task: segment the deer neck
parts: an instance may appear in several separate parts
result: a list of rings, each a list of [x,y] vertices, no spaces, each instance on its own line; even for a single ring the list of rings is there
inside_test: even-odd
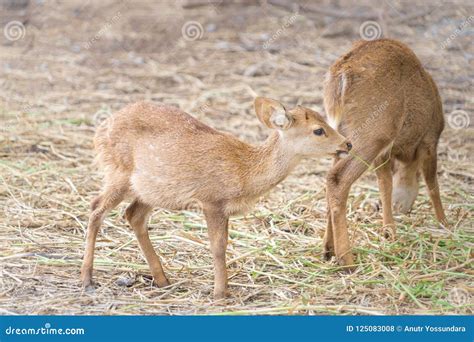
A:
[[[301,157],[297,155],[291,145],[286,142],[279,132],[275,132],[262,144],[254,148],[249,165],[250,169],[248,173],[249,178],[247,183],[250,187],[250,191],[256,195],[260,195],[265,193],[275,186],[287,177],[287,176],[300,161]]]

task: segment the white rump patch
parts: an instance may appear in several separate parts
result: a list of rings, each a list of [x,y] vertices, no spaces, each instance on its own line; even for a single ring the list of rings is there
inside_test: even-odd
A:
[[[334,129],[335,130],[337,130],[340,122],[339,123],[339,118],[334,117],[329,114],[327,116],[327,121],[330,127]]]

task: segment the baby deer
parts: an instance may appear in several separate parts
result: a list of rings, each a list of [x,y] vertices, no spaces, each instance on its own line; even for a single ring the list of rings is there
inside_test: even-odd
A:
[[[392,201],[396,210],[404,212],[410,210],[418,193],[418,171],[423,174],[438,222],[445,224],[446,220],[441,201],[437,179],[437,146],[440,135],[444,127],[442,104],[436,85],[413,52],[406,46],[397,41],[386,39],[357,42],[349,52],[337,60],[331,67],[328,73],[324,90],[324,104],[331,126],[352,141],[354,147],[350,157],[340,160],[336,159],[327,180],[328,223],[324,241],[325,258],[335,256],[341,265],[354,265],[347,229],[346,216],[346,204],[350,187],[372,163],[378,179],[383,210],[383,225],[391,228],[395,237],[395,226],[392,211]],[[392,198],[392,174],[395,187]]]
[[[89,222],[81,277],[84,287],[91,284],[94,248],[97,234],[105,215],[127,197],[133,200],[126,210],[126,218],[133,229],[149,266],[155,282],[160,287],[169,285],[158,256],[155,252],[149,237],[146,225],[147,218],[154,206],[174,210],[184,209],[193,201],[201,204],[207,224],[215,272],[214,297],[220,299],[227,294],[227,277],[225,256],[228,236],[228,216],[246,211],[263,195],[284,179],[303,157],[345,156],[352,146],[345,138],[330,127],[317,112],[299,106],[287,111],[282,104],[274,100],[258,97],[255,101],[255,108],[258,119],[266,126],[276,130],[261,146],[253,146],[241,141],[229,134],[217,131],[176,108],[140,102],[126,107],[107,120],[96,131],[95,142],[98,158],[105,170],[105,179],[103,191],[92,203],[92,211]]]

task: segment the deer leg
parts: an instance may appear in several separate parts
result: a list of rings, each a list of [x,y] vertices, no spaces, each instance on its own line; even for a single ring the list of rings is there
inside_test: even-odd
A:
[[[128,188],[125,182],[117,186],[118,184],[107,186],[104,192],[93,200],[91,205],[92,211],[89,220],[86,238],[86,244],[82,267],[81,268],[81,280],[84,287],[92,286],[92,277],[94,253],[97,235],[101,225],[106,215],[119,204],[124,198]]]
[[[125,215],[127,220],[134,231],[142,251],[150,268],[155,284],[160,287],[164,287],[170,285],[170,283],[164,273],[160,259],[156,253],[150,240],[146,223],[147,218],[152,210],[152,207],[143,203],[136,199],[127,207]]]
[[[346,206],[349,192],[352,185],[363,173],[373,161],[380,152],[388,145],[389,141],[379,141],[379,144],[373,144],[368,147],[354,151],[353,153],[357,158],[352,156],[342,159],[333,166],[329,172],[327,180],[327,187],[328,205],[330,209],[331,216],[335,255],[338,262],[341,266],[345,266],[349,270],[354,268],[354,262],[347,228],[346,213]]]
[[[384,229],[390,229],[391,234],[387,231],[385,231],[385,237],[387,238],[391,236],[394,240],[396,236],[396,227],[393,216],[392,209],[392,176],[390,156],[389,154],[385,154],[384,156],[379,158],[374,162],[374,166],[377,168],[376,171],[379,187],[383,213],[383,223]]]
[[[334,256],[335,256],[334,247],[334,236],[333,232],[331,214],[328,195],[326,193],[327,211],[327,225],[323,240],[323,255],[324,259],[328,261]],[[341,159],[337,157],[336,157],[333,162],[333,166]]]
[[[428,190],[430,198],[434,208],[436,217],[439,222],[444,225],[448,224],[443,208],[440,196],[439,187],[437,177],[437,154],[436,149],[430,149],[428,148],[424,150],[424,154],[422,157],[422,170],[423,174]]]
[[[328,205],[327,214],[327,225],[325,233],[323,239],[323,255],[324,259],[328,261],[334,256],[335,256],[334,241],[334,237],[332,224],[331,213],[329,206]]]
[[[204,213],[206,218],[208,229],[208,233],[210,241],[210,246],[213,257],[214,265],[214,274],[215,278],[214,285],[214,299],[220,299],[224,298],[228,295],[227,287],[226,251],[228,238],[228,216],[224,214],[220,208],[205,208]]]
[[[419,185],[417,174],[419,167],[419,159],[417,155],[414,160],[407,163],[399,161],[395,161],[395,173],[393,174],[394,186],[392,197],[393,209],[398,212],[405,214],[410,211],[417,196],[418,195]]]

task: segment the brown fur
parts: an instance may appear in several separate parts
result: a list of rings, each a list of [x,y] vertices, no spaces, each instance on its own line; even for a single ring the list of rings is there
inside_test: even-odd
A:
[[[148,236],[146,219],[154,206],[169,209],[182,209],[200,202],[206,218],[215,266],[215,297],[222,298],[227,293],[227,278],[225,266],[225,251],[227,243],[227,226],[229,216],[250,209],[257,199],[283,180],[302,157],[318,157],[347,152],[350,148],[345,138],[330,127],[319,114],[309,109],[301,107],[288,111],[277,101],[258,97],[254,102],[259,121],[276,130],[261,146],[252,146],[226,133],[216,131],[176,108],[140,102],[129,106],[118,112],[96,130],[95,143],[99,161],[105,170],[104,191],[93,201],[81,278],[85,286],[91,285],[94,246],[99,227],[105,215],[128,196],[134,201],[127,209],[126,218],[134,230],[157,285],[164,286],[169,284]],[[313,130],[323,128],[326,133],[322,136],[316,136]]]
[[[353,261],[348,236],[345,212],[348,193],[353,182],[358,179],[367,168],[366,163],[381,167],[375,170],[379,181],[383,211],[383,223],[394,230],[395,226],[392,213],[392,200],[398,209],[406,211],[411,207],[418,191],[417,171],[421,169],[426,181],[438,220],[445,224],[445,217],[440,198],[436,174],[437,154],[437,144],[444,125],[442,105],[436,85],[413,52],[400,42],[387,39],[356,42],[351,51],[338,59],[331,67],[328,73],[324,90],[324,101],[329,123],[353,143],[353,157],[337,161],[328,174],[327,187],[328,211],[328,225],[324,241],[325,257],[335,256],[342,265],[352,265]],[[396,170],[394,178],[395,182],[395,190],[392,198],[392,169]]]

